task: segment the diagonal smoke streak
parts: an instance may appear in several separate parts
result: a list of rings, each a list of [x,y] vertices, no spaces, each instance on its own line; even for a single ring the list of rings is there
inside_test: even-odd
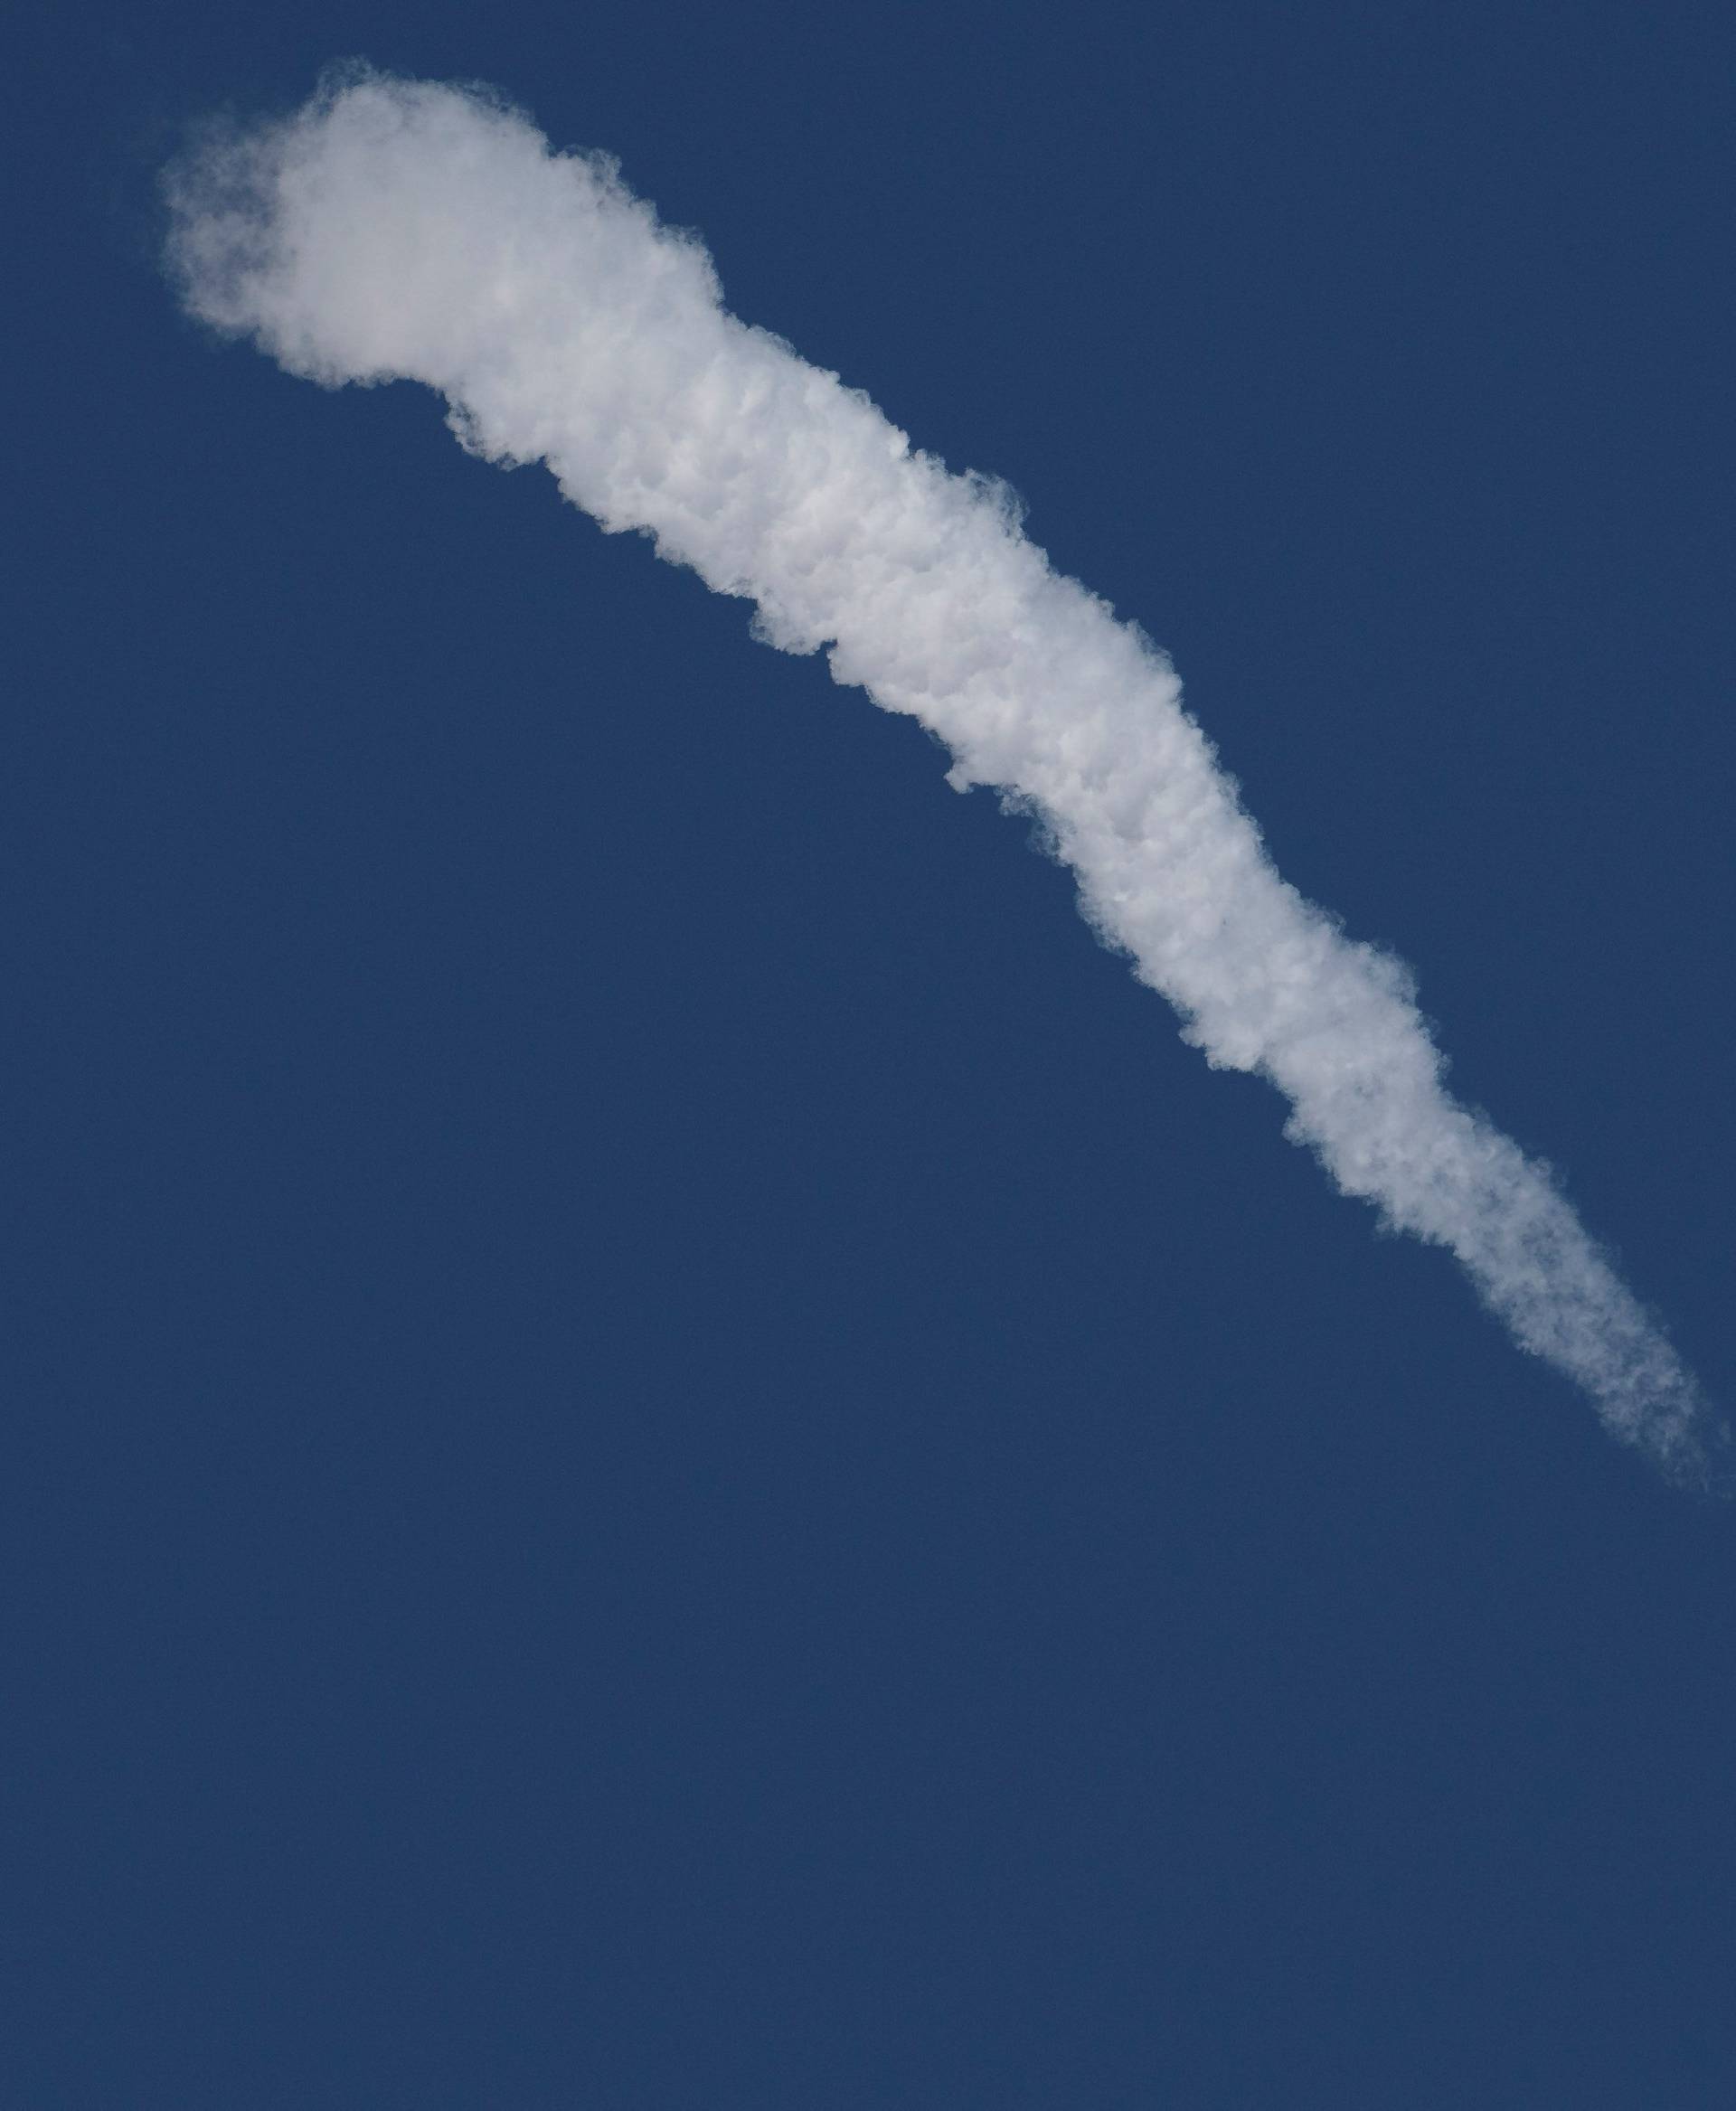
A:
[[[1448,1247],[1518,1341],[1580,1383],[1614,1435],[1644,1447],[1671,1476],[1702,1487],[1721,1480],[1728,1435],[1671,1349],[1535,1162],[1443,1090],[1441,1065],[1402,964],[1343,933],[1277,874],[1161,654],[1024,538],[1010,493],[914,450],[866,397],[725,311],[708,254],[627,190],[607,158],[554,154],[527,118],[491,96],[348,69],[288,119],[212,133],[167,174],[170,269],[191,312],[225,334],[249,336],[288,369],[328,385],[412,378],[443,393],[462,444],[503,464],[544,460],[567,497],[612,531],[640,529],[717,590],[754,600],[756,635],[789,652],[828,648],[833,676],[933,730],[954,755],[953,785],[988,784],[1036,815],[1077,877],[1086,917],[1175,1007],[1210,1063],[1266,1075],[1292,1102],[1288,1135],[1312,1146],[1340,1189],[1373,1201],[1386,1224]]]

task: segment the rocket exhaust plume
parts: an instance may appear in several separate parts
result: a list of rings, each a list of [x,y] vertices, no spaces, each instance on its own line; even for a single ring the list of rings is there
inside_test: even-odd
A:
[[[1535,1161],[1443,1089],[1443,1065],[1401,962],[1351,938],[1278,876],[1160,653],[1025,539],[1009,491],[914,449],[865,396],[726,311],[708,253],[630,193],[606,157],[555,153],[527,118],[491,95],[347,69],[288,118],[210,133],[166,176],[169,269],[188,310],[223,334],[250,338],[292,372],[330,386],[411,378],[441,393],[461,444],[501,464],[545,462],[568,498],[610,531],[640,530],[716,590],[754,601],[756,636],[788,652],[826,650],[834,679],[929,727],[951,752],[953,786],[990,785],[1040,824],[1077,879],[1085,918],[1173,1007],[1210,1064],[1262,1074],[1290,1101],[1288,1136],[1311,1147],[1340,1190],[1373,1202],[1385,1225],[1448,1248],[1518,1343],[1579,1382],[1609,1430],[1691,1487],[1722,1484],[1730,1437],[1667,1343]]]

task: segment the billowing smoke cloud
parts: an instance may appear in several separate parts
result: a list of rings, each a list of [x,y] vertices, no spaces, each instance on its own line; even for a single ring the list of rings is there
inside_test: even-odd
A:
[[[1536,1163],[1442,1089],[1442,1064],[1400,962],[1350,938],[1278,875],[1159,652],[1025,540],[1009,492],[913,449],[867,398],[725,311],[708,254],[629,193],[607,158],[555,153],[525,117],[488,95],[349,70],[289,118],[209,136],[169,174],[170,266],[189,310],[223,333],[250,337],[289,371],[328,385],[411,378],[442,393],[462,444],[500,463],[546,462],[567,497],[611,530],[640,529],[717,590],[753,600],[757,635],[792,653],[826,649],[834,677],[934,730],[952,753],[954,786],[989,785],[1031,813],[1076,875],[1087,919],[1174,1007],[1211,1064],[1263,1074],[1292,1104],[1288,1135],[1311,1146],[1340,1189],[1372,1201],[1388,1225],[1449,1248],[1519,1343],[1579,1381],[1610,1430],[1693,1485],[1721,1478],[1727,1436],[1667,1344]]]

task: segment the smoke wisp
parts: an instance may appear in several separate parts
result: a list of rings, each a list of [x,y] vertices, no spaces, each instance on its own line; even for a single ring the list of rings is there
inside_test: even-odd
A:
[[[1725,1433],[1688,1373],[1539,1165],[1444,1090],[1441,1061],[1401,963],[1343,932],[1278,875],[1160,652],[1028,542],[1005,487],[916,451],[865,396],[726,311],[708,254],[627,190],[606,157],[557,153],[524,116],[487,94],[348,70],[290,118],[210,134],[168,174],[169,267],[187,309],[225,335],[249,337],[288,371],[330,386],[410,378],[440,392],[463,445],[499,463],[545,462],[566,496],[611,531],[640,530],[716,590],[754,601],[756,635],[788,652],[826,651],[834,677],[934,730],[951,752],[954,786],[986,785],[1039,816],[1055,850],[1075,872],[1086,918],[1174,1007],[1211,1064],[1262,1074],[1289,1100],[1288,1136],[1311,1146],[1339,1189],[1371,1201],[1388,1226],[1448,1248],[1519,1343],[1577,1381],[1616,1437],[1642,1447],[1673,1477],[1703,1487],[1721,1476]]]

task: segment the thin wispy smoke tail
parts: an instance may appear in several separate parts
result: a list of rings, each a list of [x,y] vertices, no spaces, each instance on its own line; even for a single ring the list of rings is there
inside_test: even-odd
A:
[[[1670,1347],[1536,1163],[1443,1090],[1442,1064],[1400,962],[1352,939],[1278,875],[1160,652],[1025,540],[1007,490],[914,450],[866,397],[725,311],[710,259],[693,239],[664,227],[601,155],[557,155],[525,117],[491,96],[349,69],[291,118],[210,135],[168,174],[169,264],[188,309],[226,334],[249,336],[288,370],[328,385],[411,378],[442,393],[462,444],[501,463],[545,462],[569,498],[611,530],[639,529],[715,589],[755,601],[757,634],[789,652],[827,651],[834,677],[933,730],[952,752],[954,785],[989,784],[1040,816],[1052,844],[1076,873],[1087,918],[1174,1006],[1209,1062],[1267,1076],[1292,1104],[1288,1134],[1311,1146],[1341,1190],[1370,1200],[1388,1225],[1449,1248],[1517,1341],[1580,1383],[1613,1434],[1644,1447],[1672,1476],[1703,1486],[1721,1476],[1727,1436]]]

